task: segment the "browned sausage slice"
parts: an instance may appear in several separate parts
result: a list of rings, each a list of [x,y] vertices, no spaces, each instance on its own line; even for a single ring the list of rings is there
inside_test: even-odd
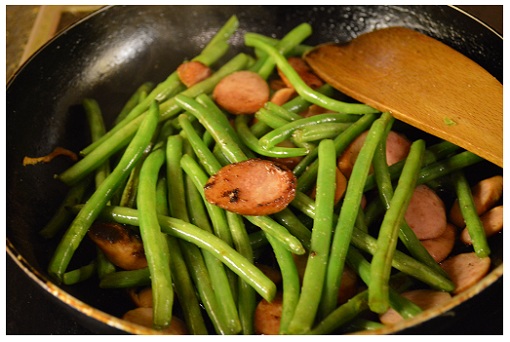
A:
[[[415,189],[405,215],[405,219],[408,224],[415,233],[419,240],[423,240],[437,238],[443,234],[446,229],[447,224],[445,206],[441,199],[432,189],[425,185],[418,185]]]
[[[312,70],[308,65],[305,60],[299,57],[288,57],[288,62],[297,73],[300,77],[310,88],[314,89],[318,88],[324,84],[324,83]],[[278,69],[278,73],[283,81],[289,88],[293,88],[292,82],[289,82],[285,75]]]
[[[448,224],[443,234],[438,237],[433,239],[421,240],[421,242],[436,262],[440,262],[447,258],[453,249],[455,242],[456,232],[456,228],[453,224]]]
[[[112,263],[121,268],[127,270],[133,270],[146,267],[147,263],[141,238],[132,231],[122,225],[115,223],[107,223],[95,222],[88,231],[88,235],[104,253]]]
[[[497,206],[484,213],[480,218],[481,221],[484,228],[485,234],[488,238],[489,237],[503,230],[503,205]],[[468,231],[467,227],[462,230],[460,237],[460,240],[466,244],[472,244],[472,241]]]
[[[501,198],[503,194],[503,176],[497,175],[492,177],[485,179],[474,185],[471,189],[473,199],[478,215],[481,215],[491,208],[494,207]],[[465,223],[459,207],[458,201],[455,201],[449,213],[449,220],[460,228],[465,228]]]
[[[263,299],[259,302],[256,308],[254,315],[254,329],[256,334],[271,335],[278,335],[280,327],[281,322],[282,308],[282,294],[278,292],[272,302],[269,302]]]
[[[297,180],[294,174],[288,168],[272,161],[255,158],[225,166],[216,174],[211,176],[204,188],[205,194],[207,201],[224,209],[243,215],[268,215],[273,214],[282,210],[295,198]]]
[[[265,103],[269,101],[270,92],[268,83],[259,75],[251,71],[243,70],[232,73],[221,80],[216,86],[213,91],[213,98],[218,105],[232,114],[239,115],[254,113],[264,106]]]
[[[386,159],[389,166],[406,158],[409,152],[410,146],[411,144],[409,140],[401,134],[394,131],[390,131],[387,137],[386,144]],[[341,155],[338,161],[338,166],[340,170],[346,177],[350,178],[354,164],[361,149],[366,139],[368,131],[365,131],[354,140]]]
[[[475,284],[485,276],[489,271],[491,262],[490,257],[479,258],[473,251],[469,253],[462,253],[449,258],[441,263],[441,267],[446,271],[452,281],[455,285],[455,289],[452,293],[457,294],[464,291]]]
[[[441,305],[451,299],[451,295],[446,292],[424,289],[419,289],[405,292],[400,295],[408,299],[417,305],[422,309],[425,310],[440,306]],[[386,325],[391,325],[397,323],[403,319],[401,315],[393,309],[389,309],[389,310],[380,316],[381,322]]]
[[[177,69],[178,76],[183,84],[189,87],[206,79],[212,75],[212,70],[207,66],[200,62],[196,61],[190,61],[181,64]]]

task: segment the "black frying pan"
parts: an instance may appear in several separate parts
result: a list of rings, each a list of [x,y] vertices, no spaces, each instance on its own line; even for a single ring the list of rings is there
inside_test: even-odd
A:
[[[58,288],[47,281],[46,268],[56,242],[43,241],[37,233],[58,206],[67,189],[52,177],[71,164],[63,157],[46,166],[22,167],[23,156],[45,155],[56,146],[63,146],[77,151],[88,144],[88,129],[79,105],[84,96],[97,99],[109,124],[132,92],[144,81],[161,81],[182,61],[196,55],[217,30],[233,13],[238,16],[241,26],[231,43],[235,46],[227,58],[244,49],[242,33],[252,31],[280,38],[292,28],[305,21],[314,27],[314,35],[306,43],[313,44],[330,41],[342,42],[379,27],[400,25],[413,28],[441,40],[479,63],[502,82],[503,57],[502,38],[484,24],[451,7],[441,6],[227,6],[122,6],[106,8],[62,33],[32,57],[8,82],[7,99],[6,159],[7,163],[7,218],[6,222],[7,250],[17,265],[8,259],[7,288],[7,332],[16,333],[117,333],[121,332],[144,333],[149,331],[137,330],[117,319],[127,308],[122,303],[123,295],[112,291],[99,291],[90,283]],[[478,319],[484,324],[491,324],[496,332],[502,331],[502,238],[494,244],[495,269],[483,283],[452,307],[429,320],[418,320],[414,326],[407,325],[382,333],[463,333],[450,327],[472,326],[469,319]],[[474,178],[501,171],[490,165],[471,170]],[[27,321],[19,322],[19,308],[14,306],[22,297],[25,308]],[[12,278],[10,271],[19,272],[18,265],[31,280],[16,273]],[[33,298],[41,298],[44,302],[31,303]],[[11,317],[17,317],[18,322],[10,322]],[[92,307],[99,309],[86,314]]]

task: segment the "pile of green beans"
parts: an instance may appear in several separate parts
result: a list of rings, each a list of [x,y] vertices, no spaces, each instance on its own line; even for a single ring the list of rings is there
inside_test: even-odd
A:
[[[357,326],[369,329],[382,327],[381,323],[365,320],[363,312],[380,314],[392,307],[406,318],[419,314],[422,310],[399,294],[404,289],[393,286],[392,278],[403,274],[411,285],[422,284],[443,291],[453,291],[453,284],[403,220],[415,185],[451,178],[473,238],[475,252],[481,257],[489,255],[490,250],[477,217],[468,184],[461,170],[483,159],[446,141],[429,146],[421,139],[413,142],[407,159],[390,167],[385,163],[386,137],[396,121],[389,113],[382,113],[364,104],[338,101],[334,90],[327,84],[317,89],[309,88],[287,61],[286,56],[303,54],[311,48],[303,42],[312,34],[311,26],[304,22],[279,40],[251,32],[244,34],[246,46],[253,48],[254,56],[240,53],[218,68],[211,77],[186,89],[175,71],[159,84],[148,82],[139,86],[114,120],[114,126],[106,130],[99,104],[92,99],[84,99],[83,104],[90,126],[92,142],[81,151],[82,159],[56,177],[70,188],[61,206],[40,234],[47,238],[61,237],[47,270],[56,282],[67,284],[96,279],[103,290],[151,286],[153,297],[153,329],[166,329],[178,311],[191,334],[255,334],[254,315],[258,300],[272,301],[279,290],[283,299],[279,334],[328,334]],[[254,158],[288,158],[302,157],[293,170],[298,180],[295,199],[281,212],[268,216],[243,216],[220,208],[206,201],[203,185],[224,166]],[[277,68],[285,74],[299,95],[282,106],[269,102],[256,113],[234,117],[217,106],[211,95],[216,84],[227,75],[240,70],[252,70],[268,81]],[[120,223],[138,233],[142,239],[148,264],[146,268],[129,271],[117,269],[100,250],[82,268],[68,269],[72,259],[95,220]],[[343,198],[335,205],[336,160],[356,138],[366,130],[368,135],[356,161]],[[233,15],[194,60],[213,67],[229,48],[229,40],[240,24]],[[341,306],[337,304],[344,266],[352,268],[367,287]],[[282,284],[276,284],[255,265],[273,258],[282,277]],[[319,105],[330,112],[306,118],[298,114],[312,105]],[[295,255],[308,257],[303,279],[299,278]],[[283,147],[278,145],[289,139],[296,147]],[[361,205],[364,195],[370,201],[363,210]],[[316,197],[312,199],[309,192],[315,185]]]

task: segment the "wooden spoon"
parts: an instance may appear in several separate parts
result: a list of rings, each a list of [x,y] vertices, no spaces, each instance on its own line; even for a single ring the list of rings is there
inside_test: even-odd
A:
[[[439,41],[411,29],[400,27],[391,27],[363,34],[345,45],[331,44],[319,45],[304,57],[312,69],[324,80],[343,93],[378,110],[391,112],[395,118],[436,136],[456,144],[502,167],[503,163],[503,88],[501,83],[484,69],[470,59]]]

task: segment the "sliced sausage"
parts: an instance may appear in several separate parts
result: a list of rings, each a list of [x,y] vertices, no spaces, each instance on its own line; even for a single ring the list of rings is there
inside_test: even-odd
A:
[[[128,292],[130,297],[134,304],[138,307],[153,307],[152,291],[152,287],[145,287],[141,289],[130,288]]]
[[[338,305],[345,303],[357,293],[358,279],[357,275],[349,266],[345,265],[343,271],[341,279],[340,286],[338,293],[337,301]],[[298,255],[293,255],[293,256],[297,269],[300,280],[302,282],[304,275],[307,263],[308,258],[308,254]]]
[[[147,262],[145,255],[142,241],[139,235],[121,224],[111,223],[95,222],[88,231],[88,235],[103,252],[108,259],[117,266],[125,270],[133,270],[147,267]]]
[[[386,144],[386,159],[388,166],[390,166],[406,158],[409,152],[411,142],[404,136],[394,131],[390,131],[387,137]],[[361,149],[366,139],[368,132],[367,130],[361,134],[347,147],[338,160],[338,166],[340,170],[346,177],[350,178],[354,164]]]
[[[292,171],[280,164],[267,160],[254,158],[242,162],[230,164],[225,166],[215,175],[211,176],[204,188],[205,194],[207,201],[224,209],[243,215],[268,215],[273,214],[282,210],[295,198],[297,180]]]
[[[451,299],[451,295],[449,293],[440,291],[424,289],[415,290],[404,292],[401,295],[417,305],[423,310],[425,310],[441,306],[442,305]],[[391,325],[399,322],[404,319],[398,312],[391,308],[389,310],[380,316],[381,322],[386,325]]]
[[[300,77],[310,88],[314,89],[318,88],[324,84],[324,83],[312,70],[308,65],[305,60],[299,57],[288,57],[288,62],[297,73]],[[277,69],[278,74],[283,81],[289,88],[293,88],[293,86],[284,74],[284,73]]]
[[[405,219],[407,223],[415,233],[419,240],[433,239],[437,238],[443,234],[446,229],[447,223],[445,205],[441,199],[432,189],[425,185],[420,185],[415,188],[405,215]]]
[[[216,86],[213,91],[213,98],[218,105],[232,114],[239,115],[254,113],[264,106],[265,103],[269,101],[270,91],[267,83],[260,75],[251,71],[243,70],[232,73],[221,80]]]
[[[277,158],[269,157],[266,159],[273,161],[273,162],[281,164],[288,168],[292,170],[303,158],[303,156],[295,156],[297,157],[293,157]],[[289,140],[285,140],[285,141],[279,143],[275,146],[282,147],[288,147],[293,148],[297,146]]]
[[[292,88],[281,88],[273,93],[272,98],[271,96],[270,102],[274,103],[280,106],[284,104],[296,96],[296,91]]]
[[[177,69],[178,76],[183,84],[189,87],[206,79],[212,75],[212,71],[209,67],[202,63],[197,61],[191,61],[182,63]]]
[[[480,218],[481,221],[484,228],[485,234],[488,238],[489,237],[503,230],[503,205],[497,206],[484,213]],[[467,228],[466,226],[461,233],[460,238],[461,241],[466,244],[473,244]]]
[[[442,262],[441,266],[447,273],[452,281],[455,285],[454,294],[461,293],[481,280],[489,271],[491,263],[490,257],[479,258],[473,251],[468,253],[462,253],[451,257]]]
[[[494,206],[499,202],[503,194],[503,178],[501,175],[497,175],[483,180],[474,185],[471,189],[473,199],[478,215],[481,215]],[[465,228],[465,224],[457,199],[451,209],[449,215],[449,220],[460,228]]]
[[[334,199],[335,206],[340,201],[345,193],[347,185],[347,179],[343,174],[337,167],[336,170],[336,181],[335,200]],[[315,199],[316,195],[316,187],[314,187],[311,194],[311,198]]]
[[[278,292],[272,302],[268,302],[267,300],[263,299],[259,302],[256,308],[254,315],[254,330],[256,334],[271,335],[278,335],[280,327],[281,322],[282,308],[282,294]]]
[[[453,224],[448,224],[443,234],[436,238],[424,240],[421,240],[421,242],[432,257],[438,263],[446,259],[453,249],[455,243],[456,233],[456,228]]]
[[[149,328],[153,328],[153,309],[145,307],[141,307],[134,309],[127,312],[123,315],[123,319],[130,322]],[[163,333],[173,335],[187,335],[188,331],[186,325],[182,320],[177,317],[173,316],[171,320],[170,326],[160,331]]]
[[[301,116],[305,118],[310,117],[316,115],[328,113],[332,113],[334,111],[329,110],[315,104],[312,104],[305,110],[299,113],[300,115]]]

